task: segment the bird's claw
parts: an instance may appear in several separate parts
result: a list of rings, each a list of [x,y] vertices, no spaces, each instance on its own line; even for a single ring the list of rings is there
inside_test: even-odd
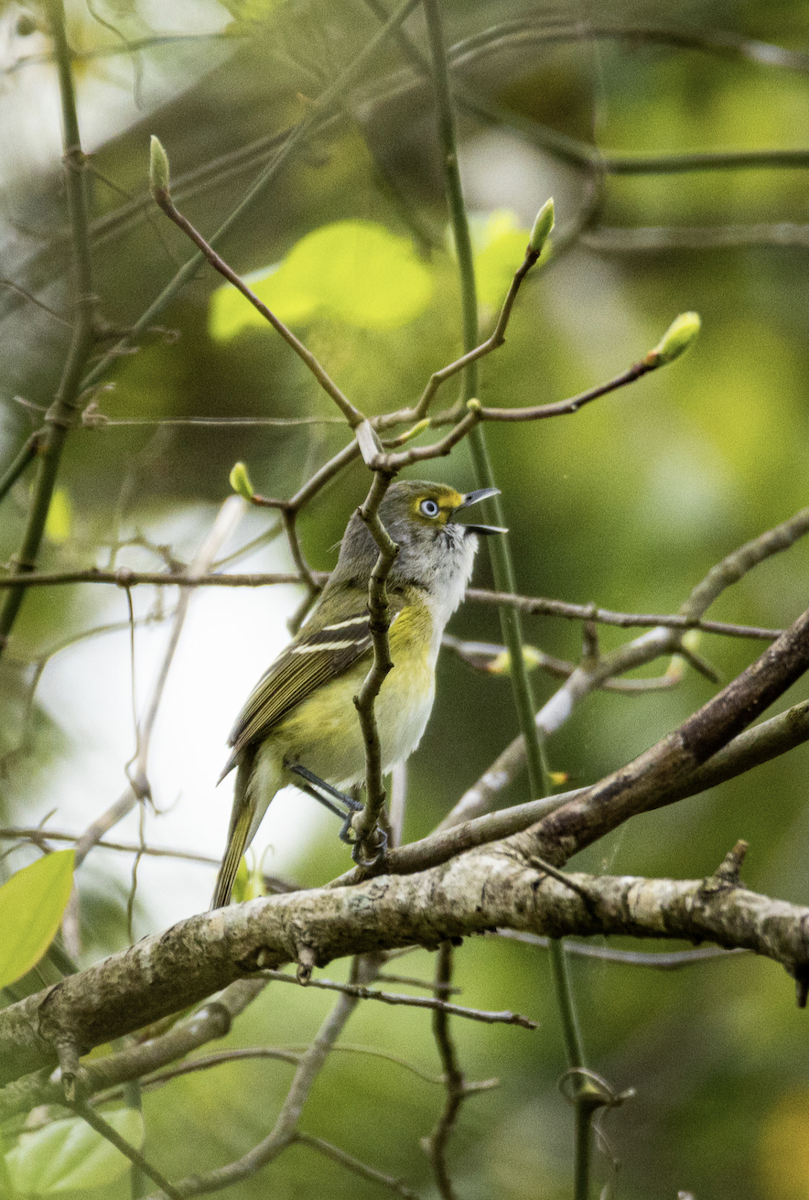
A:
[[[355,864],[361,867],[371,867],[375,865],[385,856],[388,846],[388,837],[386,832],[377,826],[367,838],[351,841],[352,847],[351,857]],[[369,846],[370,854],[366,851]]]

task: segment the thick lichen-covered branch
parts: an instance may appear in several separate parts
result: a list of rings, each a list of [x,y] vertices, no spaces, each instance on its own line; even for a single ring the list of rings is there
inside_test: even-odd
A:
[[[809,909],[753,893],[737,882],[738,854],[729,868],[708,879],[683,881],[570,874],[570,885],[530,865],[523,834],[460,856],[438,868],[405,877],[384,876],[349,888],[317,889],[261,899],[189,919],[0,1012],[0,1070],[4,1082],[57,1064],[56,1043],[68,1037],[82,1053],[193,1004],[245,975],[291,962],[322,966],[337,958],[416,944],[428,947],[502,926],[550,936],[611,934],[714,942],[722,946],[748,948],[783,965],[801,981],[809,968]]]

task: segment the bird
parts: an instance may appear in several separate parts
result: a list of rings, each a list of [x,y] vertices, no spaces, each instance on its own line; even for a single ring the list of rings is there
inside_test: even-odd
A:
[[[212,901],[213,910],[229,904],[237,869],[276,792],[293,783],[345,818],[341,838],[351,842],[350,816],[362,806],[343,791],[365,779],[365,744],[354,702],[374,658],[369,609],[369,581],[380,551],[357,509],[346,526],[336,565],[309,617],[290,644],[260,678],[239,715],[227,741],[232,750],[219,781],[236,768],[234,796],[226,847]],[[379,519],[399,550],[385,582],[390,615],[389,644],[393,666],[382,684],[374,709],[381,746],[383,773],[409,757],[421,740],[433,705],[436,662],[445,626],[463,599],[478,546],[478,536],[507,532],[499,527],[457,522],[457,514],[500,491],[490,487],[463,493],[441,483],[407,480],[391,483],[378,508]]]

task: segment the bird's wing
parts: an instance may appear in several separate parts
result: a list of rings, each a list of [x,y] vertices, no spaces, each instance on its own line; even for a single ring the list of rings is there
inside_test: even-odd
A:
[[[326,626],[314,616],[301,630],[293,642],[270,667],[255,687],[228,738],[233,751],[224,773],[230,770],[246,746],[263,740],[284,716],[321,686],[344,673],[360,658],[371,653],[372,643],[365,594],[354,598],[353,604],[341,604],[342,611]],[[391,624],[401,610],[401,600],[390,598]]]

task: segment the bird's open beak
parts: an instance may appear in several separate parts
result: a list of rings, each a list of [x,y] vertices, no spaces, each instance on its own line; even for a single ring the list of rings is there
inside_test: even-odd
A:
[[[482,488],[466,494],[459,508],[466,508],[470,506],[500,493],[499,488]],[[498,534],[508,532],[507,528],[476,524],[464,524],[464,529],[483,535]]]

